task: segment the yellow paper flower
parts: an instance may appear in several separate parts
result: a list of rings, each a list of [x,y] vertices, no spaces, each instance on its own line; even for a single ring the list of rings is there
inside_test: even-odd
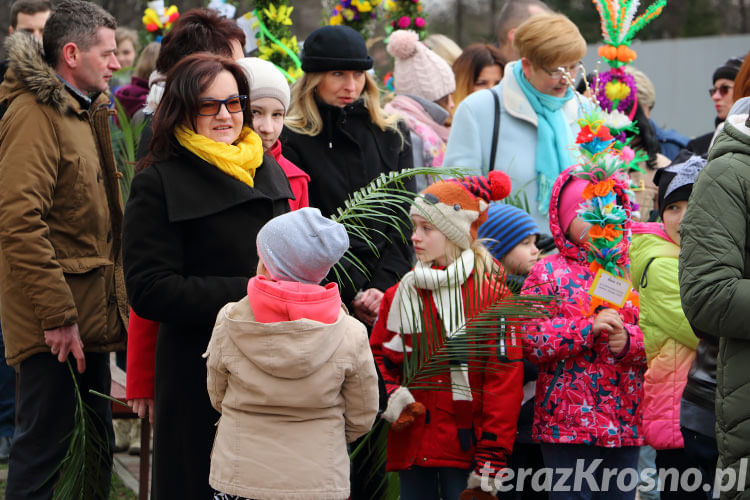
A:
[[[260,58],[263,59],[267,60],[271,57],[274,52],[274,48],[267,46],[269,45],[260,45],[258,48],[260,54]]]
[[[365,0],[365,1],[360,2],[359,1],[357,6],[360,12],[369,12],[373,9],[369,1]],[[354,0],[353,0],[352,5],[354,5]]]
[[[608,99],[612,101],[617,101],[621,100],[625,98],[630,94],[631,90],[627,85],[622,82],[618,81],[612,80],[605,85],[605,93]]]
[[[352,21],[354,19],[355,13],[352,9],[348,8],[344,8],[342,13],[343,17],[348,21]]]

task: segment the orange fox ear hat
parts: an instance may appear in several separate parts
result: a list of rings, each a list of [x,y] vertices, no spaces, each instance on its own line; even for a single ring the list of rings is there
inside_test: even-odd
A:
[[[438,182],[427,187],[415,200],[410,211],[411,215],[420,215],[426,218],[450,240],[462,250],[468,249],[476,238],[479,226],[487,220],[487,211],[490,202],[503,199],[510,194],[511,182],[507,175],[500,171],[491,171],[487,177],[473,176],[462,179],[452,179]]]

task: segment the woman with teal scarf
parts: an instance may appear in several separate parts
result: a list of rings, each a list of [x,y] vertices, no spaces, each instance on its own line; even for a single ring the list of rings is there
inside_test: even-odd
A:
[[[562,14],[542,14],[530,18],[515,30],[514,43],[521,59],[507,64],[503,81],[492,89],[475,92],[463,100],[456,111],[443,165],[465,167],[485,176],[490,167],[495,117],[494,91],[499,101],[499,128],[493,168],[506,172],[511,178],[516,193],[527,201],[530,213],[542,230],[549,235],[548,208],[552,186],[559,173],[575,162],[569,151],[578,129],[577,120],[582,114],[574,92],[567,83],[565,73],[575,80],[580,62],[586,52],[586,43],[575,24]]]

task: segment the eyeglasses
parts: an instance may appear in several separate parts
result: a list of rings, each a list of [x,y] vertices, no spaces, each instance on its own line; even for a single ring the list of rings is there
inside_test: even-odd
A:
[[[238,113],[245,110],[248,97],[244,95],[240,95],[230,97],[224,100],[212,99],[202,99],[199,101],[198,114],[202,116],[216,116],[220,111],[223,104],[229,113]]]
[[[578,61],[578,62],[570,66],[566,67],[560,66],[555,71],[551,71],[544,67],[540,66],[546,74],[547,73],[552,79],[559,79],[563,77],[566,72],[572,76],[576,74],[578,70],[582,65],[582,61]]]
[[[724,84],[717,87],[713,87],[709,89],[708,88],[709,96],[712,97],[718,91],[721,96],[723,97],[727,95],[729,91],[733,89],[733,85]]]

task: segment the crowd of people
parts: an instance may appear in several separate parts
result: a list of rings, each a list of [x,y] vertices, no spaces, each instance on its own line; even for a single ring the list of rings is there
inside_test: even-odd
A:
[[[6,499],[49,499],[58,494],[81,404],[102,449],[89,457],[80,497],[108,499],[114,450],[140,453],[138,427],[113,426],[110,393],[112,355],[127,375],[126,398],[134,413],[153,422],[152,499],[385,499],[395,489],[403,500],[441,499],[744,498],[747,481],[750,342],[748,338],[750,177],[750,58],[722,56],[709,92],[717,111],[714,131],[692,140],[651,120],[656,90],[646,74],[630,66],[624,72],[638,90],[624,142],[635,160],[619,181],[609,181],[625,242],[611,235],[609,249],[621,248],[626,290],[621,303],[598,296],[603,276],[591,260],[592,243],[606,228],[583,209],[602,186],[580,174],[580,158],[572,153],[584,133],[598,134],[585,119],[600,106],[579,67],[588,47],[576,24],[539,0],[508,0],[499,14],[496,44],[471,44],[462,51],[443,35],[422,42],[414,31],[394,30],[385,45],[394,62],[392,94],[381,92],[363,35],[346,26],[323,26],[306,36],[300,52],[302,76],[292,85],[273,63],[244,54],[245,33],[234,21],[207,7],[185,11],[162,40],[140,47],[138,35],[87,0],[16,0],[12,5],[6,59],[0,68],[0,347],[0,461],[9,461]],[[124,192],[117,135],[126,120],[140,131],[134,177]]]

